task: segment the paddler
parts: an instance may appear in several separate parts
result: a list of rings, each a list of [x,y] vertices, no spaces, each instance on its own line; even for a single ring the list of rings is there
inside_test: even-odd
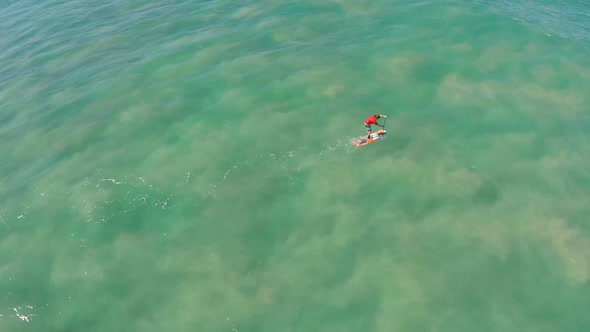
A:
[[[371,134],[372,130],[371,125],[375,125],[377,126],[384,127],[384,125],[380,125],[377,121],[378,119],[382,118],[386,119],[388,117],[386,115],[378,114],[373,114],[365,120],[364,124],[367,131],[367,138],[371,140]]]

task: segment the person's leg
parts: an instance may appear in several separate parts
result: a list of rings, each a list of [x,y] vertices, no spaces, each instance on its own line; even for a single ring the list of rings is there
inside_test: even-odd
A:
[[[371,135],[370,137],[372,131],[371,126],[367,125],[365,125],[367,132],[367,138],[370,139],[371,139]]]

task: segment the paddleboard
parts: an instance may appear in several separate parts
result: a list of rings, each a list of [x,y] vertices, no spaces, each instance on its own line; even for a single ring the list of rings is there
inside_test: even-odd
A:
[[[386,130],[379,130],[376,132],[371,133],[371,139],[368,139],[367,135],[364,135],[360,137],[353,140],[352,144],[358,147],[374,143],[375,142],[381,138],[386,134]]]

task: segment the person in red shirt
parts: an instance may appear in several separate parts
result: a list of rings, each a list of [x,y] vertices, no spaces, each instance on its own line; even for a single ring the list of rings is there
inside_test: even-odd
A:
[[[371,125],[373,125],[373,124],[381,127],[385,127],[384,126],[379,124],[377,121],[380,118],[387,118],[387,116],[379,114],[374,114],[372,115],[366,119],[364,123],[367,131],[367,137],[368,139],[372,138],[370,137],[372,130]]]

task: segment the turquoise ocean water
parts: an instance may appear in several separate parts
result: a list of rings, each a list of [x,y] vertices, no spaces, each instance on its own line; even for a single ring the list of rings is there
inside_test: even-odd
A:
[[[590,2],[581,0],[397,1],[338,0],[182,1],[59,1],[5,0],[0,3],[0,331],[306,331],[455,331],[590,331],[590,314]],[[364,132],[363,119],[375,112],[388,115],[386,139],[359,149],[349,143]]]

